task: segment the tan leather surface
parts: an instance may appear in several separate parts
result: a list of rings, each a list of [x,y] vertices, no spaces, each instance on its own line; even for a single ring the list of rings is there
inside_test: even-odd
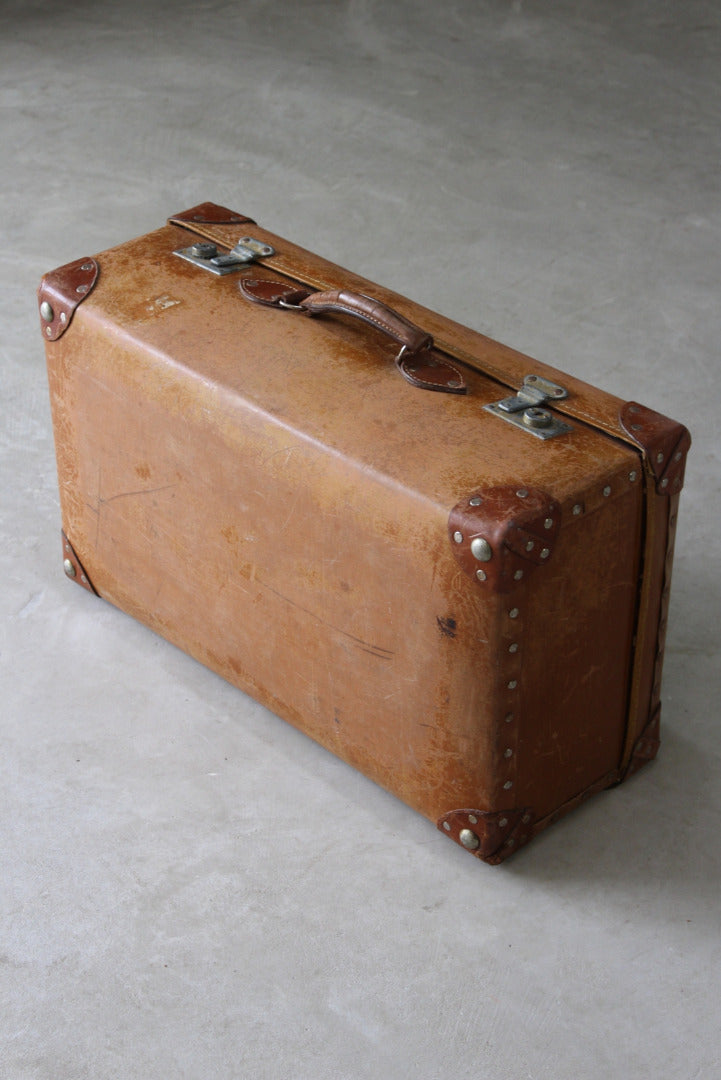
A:
[[[179,226],[168,226],[101,255],[99,283],[74,317],[72,332],[47,347],[64,525],[97,591],[232,681],[434,821],[465,806],[490,815],[528,807],[539,822],[618,772],[627,731],[632,655],[646,524],[639,452],[621,439],[619,402],[252,227],[279,251],[264,263],[307,284],[369,292],[425,329],[456,358],[471,357],[467,395],[428,394],[398,378],[392,362],[398,347],[351,321],[296,317],[244,302],[238,282],[257,275],[254,267],[216,278],[171,254],[187,237]],[[507,517],[511,556],[533,569],[498,594],[459,565],[448,520],[454,508],[491,489],[542,491],[544,503],[532,521]],[[550,376],[570,390],[563,410],[577,420],[590,413],[606,434],[583,422],[568,434],[543,442],[483,410],[531,371]],[[546,516],[553,518],[549,556],[526,562],[525,543],[544,534]],[[224,244],[240,238],[235,225],[198,225],[198,232]],[[637,689],[637,712],[648,711],[644,687]],[[648,623],[660,620],[649,599]]]

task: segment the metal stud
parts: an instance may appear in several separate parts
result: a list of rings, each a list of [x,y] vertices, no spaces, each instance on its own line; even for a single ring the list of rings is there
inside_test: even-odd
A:
[[[581,514],[583,509],[581,504],[575,504],[572,509],[573,515],[577,516]]]
[[[51,337],[52,335],[52,329],[49,325],[45,330],[46,336]]]
[[[518,498],[524,499],[528,497],[528,490],[524,488],[520,488],[516,493]]]
[[[517,680],[513,679],[509,681],[507,685],[509,690],[513,690],[516,689],[517,685],[518,685]]]
[[[682,459],[683,455],[682,451],[678,451],[675,455],[674,458],[674,462],[678,462]]]
[[[504,757],[509,758],[513,756],[513,751],[511,748],[507,748],[504,752]]]
[[[509,780],[505,782],[503,786],[505,790],[510,790],[513,786],[513,782]]]
[[[509,616],[511,619],[515,619],[519,616],[519,610],[516,606],[509,611]]]
[[[449,822],[444,820],[443,825],[444,830],[450,832],[451,830],[451,826]]]
[[[473,496],[469,501],[469,505],[475,507],[480,506],[482,502],[482,498],[479,496]]]
[[[511,723],[514,719],[514,713],[512,712],[508,712],[510,713],[507,713],[504,719],[506,723]]]
[[[510,644],[508,649],[509,653],[514,653],[518,652],[519,647],[518,643],[515,643],[515,642]]]
[[[463,542],[463,534],[459,531],[455,531],[453,535],[454,541],[459,544]]]
[[[502,817],[504,818],[499,819],[498,824],[500,828],[504,828],[508,823],[508,819],[506,817]]]
[[[526,542],[525,548],[527,552],[531,552],[534,548],[535,544],[533,540],[530,540]]]
[[[636,481],[637,477],[637,472],[634,470],[629,473],[629,481],[634,482]]]
[[[667,477],[666,477],[661,480],[661,487],[665,489],[668,485],[669,481]]]
[[[476,850],[480,845],[480,840],[472,830],[468,829],[462,829],[459,834],[459,838],[460,842],[467,850],[472,851]]]
[[[91,262],[87,262],[83,264],[82,263],[81,270],[84,271],[88,272],[94,269],[93,263]]]
[[[75,567],[73,563],[70,559],[65,559],[63,565],[64,571],[68,577],[72,578],[76,578],[76,571]]]
[[[544,527],[546,530],[550,530],[553,526],[553,518],[549,517],[545,519],[544,523]]]
[[[540,553],[540,558],[545,560],[549,557],[550,553],[550,549],[548,548],[543,548],[541,552]]]
[[[523,824],[527,824],[530,822],[531,818],[529,814],[525,814],[522,819]]]
[[[659,464],[663,463],[664,459],[664,456],[663,452],[658,452],[656,456],[656,460]]]
[[[475,537],[471,543],[471,552],[477,561],[486,562],[491,560],[493,552],[487,539],[480,537]]]
[[[486,581],[487,575],[485,571],[479,568],[476,572],[476,576],[479,581]]]
[[[606,497],[610,496],[611,492],[611,487],[607,485],[603,489],[603,496]]]
[[[514,580],[520,581],[523,577],[523,570],[518,569],[514,573]]]
[[[476,816],[473,814],[469,814],[468,816],[468,820],[470,824],[477,824],[478,820]]]
[[[40,310],[41,318],[46,322],[52,322],[54,318],[54,311],[50,303],[46,299],[41,303]]]

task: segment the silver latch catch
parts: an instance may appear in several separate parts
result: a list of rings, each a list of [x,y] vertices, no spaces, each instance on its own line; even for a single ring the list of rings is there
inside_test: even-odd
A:
[[[572,427],[543,406],[566,399],[569,393],[565,388],[538,375],[531,374],[524,377],[523,385],[516,394],[485,406],[485,410],[490,412],[541,439],[548,439],[571,431]]]
[[[216,244],[204,241],[196,243],[187,248],[175,250],[174,254],[216,275],[225,275],[261,258],[269,257],[275,254],[275,248],[252,237],[243,237],[230,251],[220,253]]]

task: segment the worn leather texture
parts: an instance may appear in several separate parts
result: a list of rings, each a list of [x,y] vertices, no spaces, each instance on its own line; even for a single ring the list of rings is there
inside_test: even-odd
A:
[[[168,638],[431,819],[451,822],[451,838],[460,838],[460,813],[471,813],[487,824],[476,854],[495,863],[590,793],[619,780],[658,705],[659,645],[670,578],[671,519],[678,496],[659,495],[647,451],[624,429],[619,400],[512,351],[254,226],[253,233],[277,250],[262,266],[288,285],[291,304],[304,291],[346,290],[371,296],[432,337],[438,350],[463,372],[467,394],[429,394],[396,376],[397,343],[352,319],[279,312],[246,301],[239,286],[259,279],[256,266],[219,278],[171,254],[193,235],[232,247],[243,225],[207,208],[98,256],[98,283],[75,313],[70,331],[46,343],[64,530],[96,592]],[[542,442],[483,410],[535,371],[569,389],[558,411],[579,421],[570,433]]]

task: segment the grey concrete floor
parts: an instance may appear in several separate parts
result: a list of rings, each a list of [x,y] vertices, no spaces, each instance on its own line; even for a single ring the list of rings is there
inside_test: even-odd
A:
[[[704,1080],[721,1075],[720,998],[719,511],[719,252],[720,12],[715,2],[392,2],[388,0],[110,3],[3,0],[0,4],[2,295],[0,452],[2,464],[0,684],[0,1076],[6,1080],[177,1080],[394,1078],[520,1080]],[[158,227],[168,214],[209,198],[247,213],[269,228],[528,353],[687,423],[695,438],[682,502],[664,688],[664,741],[658,761],[629,784],[594,799],[500,869],[477,863],[412,812],[129,618],[67,583],[60,569],[54,453],[34,290],[44,270]]]

